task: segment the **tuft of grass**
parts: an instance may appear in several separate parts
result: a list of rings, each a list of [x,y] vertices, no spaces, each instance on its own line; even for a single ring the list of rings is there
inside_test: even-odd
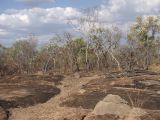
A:
[[[127,95],[129,99],[130,104],[131,102],[131,107],[133,108],[137,107],[135,108],[143,108],[144,104],[151,98],[149,97],[145,98],[147,97],[142,98],[142,94],[141,91],[138,91],[136,96],[134,96],[134,98],[131,96],[132,95],[127,92]]]

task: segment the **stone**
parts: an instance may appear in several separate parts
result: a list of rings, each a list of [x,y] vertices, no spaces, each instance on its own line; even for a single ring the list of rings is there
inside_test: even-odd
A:
[[[100,115],[111,114],[120,116],[124,116],[128,115],[130,110],[131,110],[131,107],[129,105],[120,103],[120,104],[115,103],[111,102],[107,102],[109,103],[101,101],[96,105],[96,106],[93,112],[95,115]]]
[[[118,115],[119,118],[123,118],[123,120],[137,120],[138,117],[139,119],[139,117],[147,115],[147,112],[144,110],[140,108],[131,108],[125,100],[120,97],[121,96],[115,95],[110,94],[106,96],[102,101],[98,102],[93,111],[93,114],[91,118],[95,118],[97,116],[102,116],[102,118],[107,119],[108,119],[112,116],[111,120],[115,120]],[[91,119],[86,119],[89,120]],[[95,119],[98,120],[100,119]]]
[[[120,97],[121,96],[115,95],[110,94],[106,96],[103,100],[105,102],[119,103],[123,103],[125,104],[129,103]]]

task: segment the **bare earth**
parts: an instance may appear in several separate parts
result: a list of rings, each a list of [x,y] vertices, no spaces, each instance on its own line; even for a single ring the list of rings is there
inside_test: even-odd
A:
[[[65,107],[61,107],[60,105],[66,98],[72,94],[78,93],[77,92],[78,90],[79,94],[83,93],[84,91],[81,89],[83,85],[87,84],[90,81],[94,79],[100,78],[100,76],[95,76],[97,75],[90,77],[77,78],[73,77],[65,77],[63,81],[62,80],[62,84],[57,86],[61,91],[61,93],[52,98],[48,101],[46,103],[40,104],[26,108],[16,108],[11,110],[11,115],[10,120],[80,120],[84,118],[91,110],[82,108],[81,107],[77,108]]]

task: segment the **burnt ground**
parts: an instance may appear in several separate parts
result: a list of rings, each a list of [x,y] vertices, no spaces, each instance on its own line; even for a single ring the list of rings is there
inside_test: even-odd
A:
[[[61,107],[60,104],[67,98],[74,93],[78,93],[77,92],[81,94],[81,87],[87,84],[90,81],[99,78],[99,76],[95,75],[92,74],[92,75],[84,78],[82,74],[80,78],[78,77],[73,75],[69,76],[65,76],[65,77],[57,87],[61,90],[60,94],[57,95],[46,102],[42,104],[38,104],[34,106],[32,106],[25,108],[16,108],[11,110],[11,115],[10,119],[13,120],[83,120],[86,115],[92,110],[88,109],[84,109],[80,107],[75,108],[73,107]]]
[[[13,75],[15,76],[8,76],[1,78],[0,79],[0,107],[4,109],[6,112],[6,114],[10,114],[7,112],[9,112],[8,110],[12,108],[25,107],[26,107],[40,103],[43,103],[47,101],[54,96],[60,93],[60,89],[55,86],[56,85],[60,84],[64,77],[60,75],[53,76],[47,75],[29,75],[17,76]]]
[[[149,71],[134,71],[132,72],[123,72],[125,73],[116,72],[105,75],[105,78],[102,78],[90,81],[88,84],[84,85],[81,89],[83,89],[85,92],[82,94],[75,93],[68,97],[61,105],[62,106],[75,107],[81,107],[85,109],[93,109],[97,103],[98,102],[103,99],[106,95],[111,94],[119,95],[120,96],[127,101],[133,107],[138,107],[143,108],[149,110],[153,113],[158,110],[158,114],[155,115],[151,114],[152,115],[150,116],[154,116],[155,120],[159,120],[160,116],[159,117],[160,109],[160,74],[158,73],[153,72]]]
[[[100,73],[96,73],[88,75],[78,75],[78,77],[74,75],[64,77],[60,75],[52,76],[54,75],[40,75],[18,76],[10,76],[0,79],[0,106],[6,110],[6,114],[10,117],[11,120],[71,120],[83,120],[88,113],[92,111],[97,103],[104,98],[107,94],[115,94],[120,96],[127,101],[133,107],[138,107],[143,108],[147,111],[148,115],[141,118],[141,120],[160,120],[160,74],[155,72],[138,70],[131,72],[130,71],[124,72],[115,72],[104,74]],[[113,116],[109,116],[108,120],[115,120]],[[106,118],[105,116],[100,116],[100,120],[102,120]]]

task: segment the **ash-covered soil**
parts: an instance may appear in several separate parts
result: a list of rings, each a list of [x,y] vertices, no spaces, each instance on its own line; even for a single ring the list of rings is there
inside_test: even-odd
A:
[[[61,90],[60,94],[57,95],[46,102],[42,104],[37,104],[39,105],[32,106],[25,108],[17,108],[13,109],[10,111],[11,113],[10,119],[13,120],[83,120],[84,118],[88,113],[92,111],[91,109],[83,109],[82,107],[78,107],[76,108],[72,107],[60,106],[61,103],[67,98],[73,94],[79,92],[81,89],[81,87],[88,83],[90,81],[94,79],[98,79],[100,77],[96,75],[92,75],[87,77],[82,77],[78,78],[75,76],[65,76],[65,78],[60,82],[62,83],[56,86]]]
[[[134,71],[136,72],[132,72],[118,73],[110,73],[110,76],[106,75],[105,78],[96,79],[91,81],[82,87],[82,88],[85,92],[82,94],[75,93],[68,98],[67,97],[66,101],[61,104],[62,106],[64,105],[72,107],[77,107],[81,106],[81,107],[89,109],[93,109],[98,101],[102,100],[106,95],[111,94],[119,95],[130,103],[130,105],[138,106],[139,103],[143,108],[150,109],[156,109],[154,110],[160,109],[160,74],[152,72],[146,71]],[[111,74],[112,74],[112,78],[111,75]]]
[[[49,75],[42,75],[20,76],[12,76],[4,78],[0,80],[0,106],[5,109],[6,114],[9,116],[8,120],[85,120],[86,116],[92,112],[98,102],[102,100],[106,96],[110,94],[117,95],[119,96],[128,102],[129,106],[134,107],[142,108],[146,110],[148,114],[139,118],[142,120],[159,120],[160,116],[160,74],[155,72],[138,70],[139,71],[128,72],[114,72],[105,74],[103,73],[91,73],[87,75],[80,75],[76,73],[75,75],[69,75],[64,77],[60,75],[55,76]],[[107,120],[118,120],[120,119],[113,115],[106,115],[104,116],[93,116],[90,120],[102,120],[107,118]]]
[[[142,116],[141,120],[150,120],[154,119],[155,120],[159,120],[160,116],[160,74],[148,71],[135,71],[131,72],[117,73],[112,73],[105,75],[105,78],[101,78],[93,80],[88,83],[81,88],[84,91],[82,95],[77,93],[73,94],[67,98],[66,99],[60,106],[76,107],[74,108],[81,107],[85,109],[94,109],[94,108],[99,101],[100,101],[106,96],[110,94],[117,95],[121,97],[128,102],[131,107],[136,107],[144,109],[149,112],[148,113],[150,117],[148,119],[147,116]],[[108,117],[103,116],[99,117],[102,118],[110,120],[118,120],[118,118],[114,118],[109,119]],[[97,120],[101,120],[99,119],[94,119]]]
[[[63,80],[63,76],[59,75],[54,76],[46,75],[29,75],[17,76],[13,75],[15,76],[8,76],[1,78],[0,79],[0,106],[5,112],[6,110],[6,114],[11,114],[7,112],[9,112],[9,109],[17,108],[22,107],[26,107],[34,105],[41,103],[43,103],[47,101],[54,96],[60,93],[60,89],[56,87],[57,84],[61,84],[59,83]]]

